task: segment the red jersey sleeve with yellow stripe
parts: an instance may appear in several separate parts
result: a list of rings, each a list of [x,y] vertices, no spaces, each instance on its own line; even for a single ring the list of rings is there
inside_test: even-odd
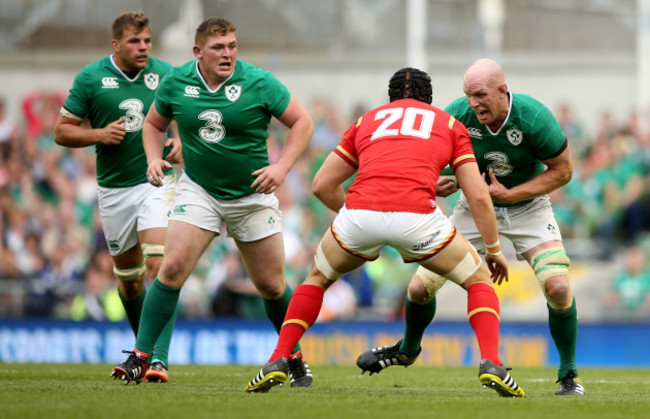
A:
[[[363,116],[356,120],[345,133],[339,145],[334,149],[334,153],[338,155],[355,168],[358,169],[359,161],[356,146],[355,139],[358,127],[360,126]]]
[[[467,128],[452,116],[450,116],[449,123],[449,128],[452,132],[453,143],[452,154],[452,158],[450,164],[451,169],[455,171],[457,167],[469,162],[476,162],[476,160]]]

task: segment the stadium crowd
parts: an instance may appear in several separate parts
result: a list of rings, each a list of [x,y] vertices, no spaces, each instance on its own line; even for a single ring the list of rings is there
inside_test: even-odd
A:
[[[54,123],[67,93],[59,91],[35,91],[23,97],[20,120],[9,119],[5,101],[0,99],[0,317],[42,316],[78,320],[89,319],[119,321],[125,319],[112,271],[112,263],[99,222],[94,150],[90,148],[69,149],[57,146],[53,138]],[[568,185],[550,194],[564,239],[583,239],[595,243],[593,258],[617,263],[620,271],[612,279],[602,304],[614,316],[632,321],[648,321],[650,317],[650,240],[650,141],[650,132],[642,132],[637,114],[631,113],[624,122],[617,121],[607,110],[598,116],[594,133],[587,132],[575,117],[569,104],[561,104],[554,111],[571,145],[575,166],[574,178]],[[277,192],[284,218],[284,234],[288,281],[294,289],[308,272],[320,235],[331,222],[334,214],[311,195],[311,180],[325,157],[338,143],[344,131],[364,110],[362,104],[349,115],[341,115],[337,107],[326,97],[317,97],[308,105],[316,127],[310,146]],[[230,316],[252,318],[264,317],[263,303],[247,275],[232,240],[216,240],[202,257],[181,293],[181,318],[204,318]],[[377,260],[343,277],[327,293],[320,316],[321,321],[372,314],[388,318],[398,316],[406,283],[415,268],[403,264],[399,255],[387,251]],[[274,161],[280,152],[286,129],[275,120],[271,126],[269,140],[270,161]],[[450,215],[455,198],[441,200],[442,209]],[[572,256],[572,249],[569,244],[566,251]]]

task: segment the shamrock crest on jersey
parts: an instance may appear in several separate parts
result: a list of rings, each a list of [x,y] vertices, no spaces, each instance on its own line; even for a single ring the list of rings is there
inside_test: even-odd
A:
[[[151,90],[156,90],[159,84],[159,75],[154,73],[149,73],[144,75],[144,80],[146,87],[150,89]]]
[[[516,146],[522,143],[523,137],[522,131],[517,129],[511,129],[506,131],[506,136],[508,140],[512,145]]]
[[[225,86],[225,90],[224,90],[226,97],[229,101],[234,102],[239,98],[241,94],[242,88],[240,85],[227,85],[229,86]]]

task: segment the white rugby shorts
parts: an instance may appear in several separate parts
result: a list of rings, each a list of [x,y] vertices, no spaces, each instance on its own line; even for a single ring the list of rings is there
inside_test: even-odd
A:
[[[385,246],[390,246],[397,250],[405,262],[415,262],[433,257],[448,245],[455,238],[456,229],[438,207],[434,212],[425,214],[406,212],[389,212],[355,209],[347,209],[344,205],[335,218],[331,227],[333,235],[341,247],[349,253],[366,260],[375,260],[379,255],[380,249]]]
[[[176,175],[173,171],[171,174],[166,175],[162,186],[158,188],[146,183],[124,188],[112,188],[98,187],[98,204],[102,226],[110,254],[114,256],[121,254],[135,246],[139,241],[137,232],[153,228],[166,228],[168,223],[168,217],[173,207],[176,182]]]
[[[523,260],[522,254],[531,249],[543,243],[562,239],[560,231],[554,215],[549,197],[544,195],[525,204],[511,207],[495,207],[495,212],[499,234],[509,239],[513,244],[518,260]],[[474,222],[465,196],[461,196],[451,216],[450,220],[467,240],[481,253],[485,252],[484,242]]]
[[[187,223],[206,230],[212,231],[219,235],[222,223],[226,222],[227,235],[243,242],[250,242],[265,238],[282,231],[282,214],[279,208],[279,202],[274,194],[261,194],[255,193],[238,199],[226,200],[215,198],[183,173],[178,181],[175,204],[170,219]]]

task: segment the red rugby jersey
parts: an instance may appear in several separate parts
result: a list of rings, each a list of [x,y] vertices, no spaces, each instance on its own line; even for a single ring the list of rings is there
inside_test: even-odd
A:
[[[334,152],[358,170],[356,178],[349,190],[345,203],[347,208],[352,209],[430,213],[436,209],[435,199],[436,183],[442,169],[448,164],[453,169],[465,163],[476,161],[466,127],[449,114],[440,109],[420,101],[409,99],[401,99],[379,107],[366,113],[347,130]]]

